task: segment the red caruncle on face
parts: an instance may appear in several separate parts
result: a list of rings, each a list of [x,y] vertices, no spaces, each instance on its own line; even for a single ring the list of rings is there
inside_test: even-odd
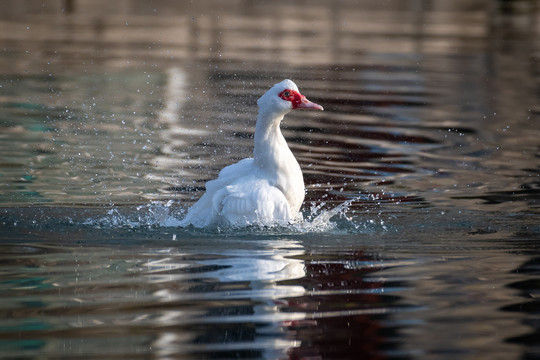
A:
[[[286,89],[279,94],[279,97],[284,100],[289,101],[292,103],[292,107],[293,109],[298,108],[299,105],[303,102],[305,102],[305,96],[301,94],[297,91],[289,89]]]

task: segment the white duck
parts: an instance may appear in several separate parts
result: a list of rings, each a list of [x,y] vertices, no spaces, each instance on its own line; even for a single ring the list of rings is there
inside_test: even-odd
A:
[[[275,85],[260,98],[257,102],[259,108],[254,139],[254,156],[240,161],[221,170],[217,179],[210,181],[206,184],[206,193],[188,211],[187,215],[181,222],[181,226],[193,225],[200,228],[215,224],[225,224],[235,226],[286,224],[300,217],[300,210],[305,194],[303,176],[299,165],[287,144],[280,130],[280,124],[285,114],[294,109],[304,109],[323,110],[323,107],[308,100],[300,94],[295,83],[287,79]]]

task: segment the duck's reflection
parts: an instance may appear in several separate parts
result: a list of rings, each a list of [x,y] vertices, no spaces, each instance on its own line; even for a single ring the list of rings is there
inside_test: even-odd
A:
[[[382,356],[381,349],[391,345],[381,336],[382,320],[388,316],[398,297],[394,294],[385,294],[385,283],[365,276],[384,267],[382,262],[360,251],[346,252],[340,258],[306,252],[301,242],[288,239],[263,241],[242,241],[229,244],[217,244],[215,251],[202,254],[172,253],[164,259],[147,263],[148,278],[157,285],[152,303],[162,304],[147,319],[156,331],[151,345],[153,350],[165,358],[181,355],[186,357],[225,358],[275,359],[279,358],[302,359],[316,359],[332,356],[351,359],[368,353],[373,359]]]
[[[151,321],[155,327],[160,329],[151,346],[164,358],[180,354],[205,354],[211,357],[230,355],[253,358],[278,358],[284,356],[289,349],[299,346],[299,342],[284,336],[288,322],[303,320],[305,313],[281,312],[281,308],[287,304],[288,299],[305,295],[305,287],[286,283],[305,276],[304,261],[300,259],[304,254],[304,247],[295,240],[254,241],[249,247],[240,249],[217,249],[213,255],[207,252],[203,255],[170,252],[167,257],[145,263],[148,280],[161,285],[154,293],[162,307]]]

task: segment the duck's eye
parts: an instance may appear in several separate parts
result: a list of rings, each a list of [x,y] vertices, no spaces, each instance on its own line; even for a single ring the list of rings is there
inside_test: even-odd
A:
[[[294,100],[297,93],[294,90],[288,89],[284,90],[277,96],[286,101],[292,101]]]

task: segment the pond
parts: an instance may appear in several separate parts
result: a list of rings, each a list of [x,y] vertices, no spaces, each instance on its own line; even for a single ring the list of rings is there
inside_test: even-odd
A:
[[[432,1],[232,2],[208,1],[188,3],[131,1],[115,2],[93,1],[25,2],[9,1],[0,21],[0,354],[3,359],[145,358],[170,359],[530,359],[539,357],[540,187],[539,17],[534,2]],[[281,128],[303,172],[306,189],[302,222],[288,226],[235,228],[220,226],[203,229],[176,226],[221,168],[252,155],[257,100],[273,83],[292,78],[305,96],[326,108],[324,112],[290,112]]]

